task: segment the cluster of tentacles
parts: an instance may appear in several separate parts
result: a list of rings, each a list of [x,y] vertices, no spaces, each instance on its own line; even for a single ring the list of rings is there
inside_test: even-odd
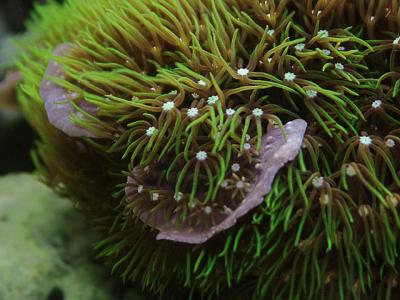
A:
[[[400,5],[398,1],[328,0],[323,1],[299,0],[145,0],[86,1],[70,0],[62,7],[55,4],[38,7],[18,65],[24,78],[19,95],[27,116],[41,138],[35,158],[43,181],[74,199],[77,207],[89,214],[104,238],[97,246],[101,256],[107,256],[125,280],[141,280],[142,284],[163,295],[173,285],[183,285],[189,295],[199,294],[206,298],[296,299],[391,299],[399,296],[399,278],[400,124],[400,36]]]

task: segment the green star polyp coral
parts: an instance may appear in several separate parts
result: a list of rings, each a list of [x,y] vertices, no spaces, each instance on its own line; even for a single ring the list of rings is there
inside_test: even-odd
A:
[[[29,26],[29,36],[22,42],[18,66],[24,77],[19,89],[19,96],[27,117],[40,136],[34,158],[42,179],[60,193],[69,196],[80,210],[87,214],[103,238],[96,246],[100,256],[106,258],[125,281],[138,281],[158,294],[185,298],[198,294],[207,299],[395,299],[399,297],[399,279],[400,124],[400,74],[399,61],[400,5],[398,1],[330,0],[266,0],[100,0],[92,1],[70,0],[63,6],[54,3],[38,7]]]

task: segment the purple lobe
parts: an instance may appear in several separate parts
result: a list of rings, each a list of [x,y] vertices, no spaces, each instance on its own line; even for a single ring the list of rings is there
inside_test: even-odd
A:
[[[50,77],[56,77],[63,78],[65,73],[59,63],[53,60],[49,60],[47,68],[40,86],[40,95],[45,104],[45,108],[49,122],[54,126],[62,131],[69,136],[74,137],[89,137],[93,138],[97,137],[95,134],[87,129],[77,125],[71,119],[71,115],[74,114],[80,118],[84,118],[84,116],[73,107],[70,103],[73,99],[77,97],[76,93],[70,93],[64,88],[51,81]],[[59,44],[53,53],[56,56],[66,55],[71,49],[71,44]],[[86,111],[92,114],[95,114],[97,109],[96,107],[82,100],[78,104]]]
[[[249,192],[238,207],[234,210],[228,209],[221,211],[214,211],[213,216],[216,221],[216,225],[206,228],[200,225],[195,225],[181,224],[178,228],[175,221],[177,217],[173,215],[168,221],[164,217],[164,212],[162,209],[152,213],[148,210],[142,211],[139,216],[143,222],[159,230],[157,237],[158,240],[168,240],[192,244],[199,244],[203,243],[215,235],[233,226],[237,221],[237,219],[247,214],[253,209],[263,203],[265,195],[270,191],[273,181],[278,171],[287,163],[295,159],[301,148],[308,123],[301,119],[297,119],[285,124],[286,140],[279,128],[270,129],[262,139],[262,144],[259,157],[260,162],[257,168],[258,171],[252,184]],[[127,185],[125,191],[127,196],[132,193],[132,184],[136,184],[135,180],[130,175],[127,180]]]

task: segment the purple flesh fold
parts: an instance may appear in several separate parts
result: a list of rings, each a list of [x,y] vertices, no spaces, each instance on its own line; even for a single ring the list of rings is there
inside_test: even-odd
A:
[[[85,118],[82,114],[75,109],[70,103],[75,96],[64,88],[54,83],[51,79],[51,77],[57,77],[62,78],[65,74],[60,64],[53,60],[49,60],[47,68],[40,86],[40,95],[45,104],[45,108],[49,122],[54,126],[69,136],[74,137],[87,137],[96,138],[95,134],[87,129],[77,125],[71,120],[71,115],[74,114],[81,118]],[[56,48],[53,54],[56,56],[67,55],[72,45],[66,44],[59,44]],[[82,100],[77,104],[88,113],[95,114],[97,109],[96,107]]]
[[[273,181],[278,171],[288,163],[296,158],[302,146],[307,124],[303,119],[296,119],[285,124],[286,141],[280,128],[272,128],[263,136],[259,159],[260,162],[255,173],[255,178],[248,193],[239,206],[235,210],[228,209],[224,211],[213,211],[213,217],[215,221],[215,225],[207,228],[203,226],[191,226],[183,224],[177,227],[175,223],[175,218],[179,216],[173,216],[167,221],[164,217],[164,211],[161,209],[156,212],[151,213],[149,209],[141,213],[139,217],[145,223],[159,230],[157,237],[158,240],[168,240],[192,244],[199,244],[203,243],[215,235],[233,226],[239,218],[247,214],[253,209],[263,203],[265,195],[270,191]],[[127,196],[133,192],[131,186],[136,183],[130,175],[127,180],[127,185],[125,191]]]

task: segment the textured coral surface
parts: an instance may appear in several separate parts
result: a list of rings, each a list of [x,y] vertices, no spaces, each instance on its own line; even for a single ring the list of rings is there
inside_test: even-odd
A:
[[[137,293],[134,289],[124,290],[118,282],[109,278],[107,271],[100,263],[93,260],[93,251],[90,247],[95,235],[85,232],[88,226],[83,217],[76,212],[68,201],[59,197],[51,190],[38,181],[32,174],[14,174],[0,177],[0,299],[31,300],[38,299],[127,300],[149,300],[148,296]]]
[[[137,280],[160,295],[187,298],[198,292],[205,298],[239,299],[398,299],[399,263],[400,121],[399,92],[400,4],[393,0],[266,0],[97,0],[93,1],[71,0],[64,5],[39,6],[29,26],[31,32],[22,43],[18,65],[24,79],[19,88],[19,96],[27,117],[40,136],[34,158],[43,180],[57,191],[70,197],[79,209],[86,213],[103,237],[95,248],[113,263],[113,270],[127,281]],[[278,136],[283,146],[272,156],[267,155],[269,135]],[[221,230],[219,224],[242,208],[247,211]],[[257,195],[256,204],[248,211],[246,201]],[[291,134],[290,124],[295,124],[297,134]],[[198,231],[207,233],[200,238],[193,237]],[[189,239],[180,238],[182,231]],[[173,234],[165,233],[165,225]],[[66,51],[57,51],[66,44]]]

